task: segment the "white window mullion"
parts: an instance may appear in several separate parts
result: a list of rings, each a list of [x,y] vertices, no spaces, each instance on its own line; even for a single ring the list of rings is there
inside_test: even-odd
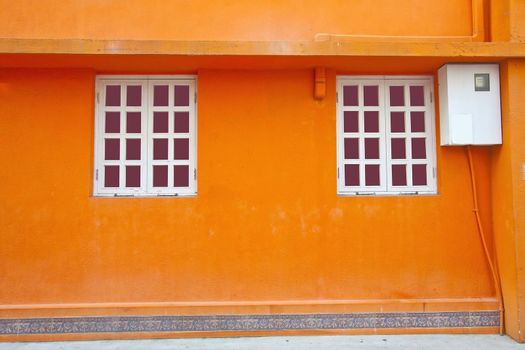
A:
[[[147,125],[148,130],[146,142],[147,143],[146,166],[147,179],[146,186],[146,192],[150,193],[152,188],[153,174],[152,168],[153,160],[153,119],[154,109],[152,108],[153,104],[153,85],[151,81],[148,81],[148,87],[147,110]]]
[[[173,173],[174,175],[173,167],[174,165],[172,161],[173,159],[173,130],[174,124],[173,120],[174,108],[174,85],[170,82],[168,89],[169,93],[168,98],[169,104],[168,102],[169,107],[168,111],[168,132],[167,136],[168,144],[168,161],[169,159],[167,171],[168,189],[173,188]]]
[[[344,139],[344,129],[343,122],[344,124],[342,108],[343,104],[343,94],[342,83],[338,78],[336,81],[336,135],[339,137],[336,137],[336,156],[337,166],[336,171],[337,181],[337,192],[340,192],[344,185],[344,161],[342,155],[342,143]],[[339,135],[343,135],[340,138]]]
[[[126,167],[125,169],[126,150],[125,146],[126,148],[125,136],[119,139],[120,146],[120,150],[119,171],[119,190],[122,192],[126,192],[125,179]]]
[[[413,164],[411,160],[407,160],[406,163],[407,184],[406,188],[408,189],[413,188],[413,177],[412,166]]]
[[[190,110],[189,137],[189,152],[190,152],[189,156],[190,160],[189,169],[189,190],[195,193],[197,192],[196,182],[197,160],[197,156],[196,152],[197,146],[197,135],[196,131],[197,127],[197,115],[196,110],[197,98],[196,85],[194,81],[193,81],[189,83],[190,85]]]
[[[148,121],[150,120],[148,105],[149,105],[149,86],[146,81],[143,85],[143,99],[142,112],[143,117],[141,120],[141,137],[142,141],[141,148],[142,159],[141,176],[141,194],[143,195],[147,194],[147,189],[149,177],[148,175],[149,157],[148,158],[149,144],[148,135],[150,135],[149,125]]]
[[[384,145],[386,140],[386,122],[385,111],[386,105],[385,100],[386,96],[385,89],[385,85],[384,81],[381,81],[379,86],[379,133],[380,161],[381,173],[380,171],[381,190],[382,192],[387,191],[388,187],[387,178],[388,171],[387,167],[385,147]]]
[[[387,106],[389,105],[388,86],[385,82],[382,82],[382,97],[381,95],[382,106],[380,114],[381,142],[381,147],[382,155],[381,153],[382,169],[383,169],[382,173],[383,177],[382,182],[384,187],[383,191],[390,191],[391,177],[390,165],[387,159],[390,159],[388,142],[390,142],[388,137],[389,133],[389,115]]]
[[[120,118],[121,122],[120,127],[120,131],[121,137],[119,137],[120,141],[120,150],[119,173],[119,192],[124,195],[126,194],[127,190],[125,182],[126,176],[126,156],[127,158],[126,141],[127,133],[126,129],[127,125],[126,120],[126,104],[127,100],[126,95],[126,91],[128,84],[124,83],[121,84],[120,95],[121,95],[120,100],[121,103],[120,108]]]

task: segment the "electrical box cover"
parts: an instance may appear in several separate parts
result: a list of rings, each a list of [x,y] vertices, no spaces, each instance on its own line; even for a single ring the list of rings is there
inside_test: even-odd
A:
[[[440,109],[440,123],[441,145],[490,145],[501,144],[502,140],[501,131],[501,118],[500,95],[499,64],[446,64],[439,69],[438,73]]]

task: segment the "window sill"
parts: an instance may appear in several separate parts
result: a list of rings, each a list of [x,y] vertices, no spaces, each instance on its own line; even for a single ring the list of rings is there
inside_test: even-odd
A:
[[[104,199],[111,199],[109,198],[117,199],[128,198],[126,199],[135,198],[133,199],[142,198],[188,198],[197,197],[197,193],[189,193],[187,194],[163,194],[159,195],[151,194],[132,194],[128,195],[120,194],[122,195],[108,194],[92,194],[92,198],[99,199],[97,198]]]
[[[336,196],[345,197],[412,197],[433,196],[437,196],[440,194],[435,191],[408,191],[406,192],[338,192]]]

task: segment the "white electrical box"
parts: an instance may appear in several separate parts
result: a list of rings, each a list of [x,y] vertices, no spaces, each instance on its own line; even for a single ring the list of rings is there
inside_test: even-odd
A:
[[[439,69],[438,73],[440,109],[440,123],[441,145],[494,145],[502,143],[499,68],[499,64],[446,64]]]

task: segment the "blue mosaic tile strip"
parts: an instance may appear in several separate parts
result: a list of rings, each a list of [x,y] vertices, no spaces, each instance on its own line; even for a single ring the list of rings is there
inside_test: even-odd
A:
[[[147,332],[201,332],[224,331],[259,331],[304,330],[385,329],[408,328],[458,328],[499,327],[499,311],[480,311],[478,312],[436,312],[414,313],[363,313],[341,314],[288,314],[266,315],[217,315],[195,316],[145,316],[79,317],[44,318],[0,318],[0,335],[49,334],[61,334]]]

